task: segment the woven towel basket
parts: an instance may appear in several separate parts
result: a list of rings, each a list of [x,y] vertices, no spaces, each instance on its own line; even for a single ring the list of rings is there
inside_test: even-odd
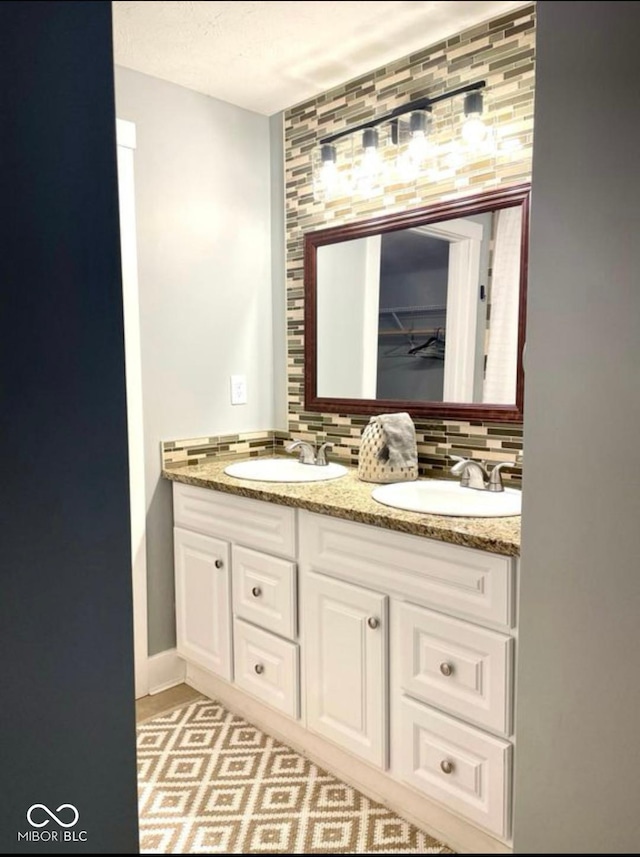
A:
[[[418,469],[417,465],[408,466],[392,467],[386,459],[386,445],[384,433],[376,418],[372,418],[364,430],[359,451],[358,476],[360,480],[375,483],[388,483],[417,480],[418,476]]]

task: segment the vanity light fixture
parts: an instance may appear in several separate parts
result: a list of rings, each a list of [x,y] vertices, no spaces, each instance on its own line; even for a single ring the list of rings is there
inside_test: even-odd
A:
[[[486,140],[489,130],[482,118],[484,104],[482,91],[486,86],[486,81],[482,80],[432,96],[424,96],[404,104],[381,116],[321,138],[319,150],[315,155],[314,186],[316,196],[330,198],[352,193],[366,197],[379,190],[384,179],[394,178],[399,182],[416,180],[425,162],[436,149],[432,139],[435,125],[448,119],[434,116],[433,106],[463,95],[464,122],[461,130],[462,144],[473,152]],[[393,162],[393,176],[388,176],[389,162]],[[448,126],[448,138],[452,137],[451,126]]]

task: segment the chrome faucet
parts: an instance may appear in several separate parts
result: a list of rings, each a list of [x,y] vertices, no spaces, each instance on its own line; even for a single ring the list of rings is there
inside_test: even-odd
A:
[[[327,452],[333,449],[333,443],[329,442],[324,442],[318,450],[316,459],[315,463],[319,466],[327,466],[329,463],[326,456]]]
[[[300,449],[299,458],[300,463],[309,465],[326,466],[329,464],[326,455],[329,450],[333,448],[333,444],[329,442],[323,443],[317,451],[317,457],[315,448],[312,443],[302,440],[298,440],[289,444],[284,448],[288,453]]]
[[[461,477],[460,483],[461,487],[472,488],[478,490],[485,490],[490,478],[486,468],[483,463],[457,456],[450,457],[457,462],[451,469],[452,474]]]
[[[284,449],[288,452],[292,452],[299,448],[300,451],[299,458],[300,463],[310,465],[316,464],[315,447],[309,442],[302,440],[297,440],[287,445]]]
[[[514,466],[515,462],[502,462],[494,466],[490,474],[487,470],[485,462],[479,462],[457,456],[450,456],[456,463],[451,469],[452,475],[461,476],[460,487],[470,488],[478,490],[487,490],[491,492],[500,492],[504,491],[501,474],[502,468]]]

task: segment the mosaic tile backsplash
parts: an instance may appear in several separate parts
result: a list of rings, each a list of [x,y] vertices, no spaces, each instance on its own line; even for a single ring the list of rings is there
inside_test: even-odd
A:
[[[321,442],[327,440],[334,443],[333,456],[356,465],[361,433],[369,418],[364,416],[311,413],[304,410],[303,236],[306,232],[394,212],[409,210],[442,200],[474,194],[488,189],[530,181],[533,131],[535,29],[533,4],[468,30],[322,94],[285,112],[287,318],[288,338],[288,404],[290,436]],[[423,178],[409,184],[386,187],[379,197],[326,200],[313,199],[313,153],[319,138],[386,112],[414,98],[438,93],[482,79],[487,81],[487,105],[497,137],[517,137],[522,146],[508,156],[484,157],[435,182]],[[421,476],[441,476],[448,469],[450,453],[496,462],[514,460],[523,447],[521,424],[423,420],[416,422]],[[522,478],[519,465],[504,477],[515,484]]]
[[[238,456],[250,457],[269,456],[284,452],[284,445],[290,438],[289,433],[277,430],[262,431],[166,441],[161,443],[161,456],[163,468],[170,469],[187,465],[196,465],[214,458],[232,458]]]

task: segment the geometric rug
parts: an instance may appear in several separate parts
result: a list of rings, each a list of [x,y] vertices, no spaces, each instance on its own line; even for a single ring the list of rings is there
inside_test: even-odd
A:
[[[214,701],[204,697],[139,725],[137,730],[140,837],[140,852],[150,854],[332,854],[347,853],[394,854],[454,853],[383,806],[371,800]]]

